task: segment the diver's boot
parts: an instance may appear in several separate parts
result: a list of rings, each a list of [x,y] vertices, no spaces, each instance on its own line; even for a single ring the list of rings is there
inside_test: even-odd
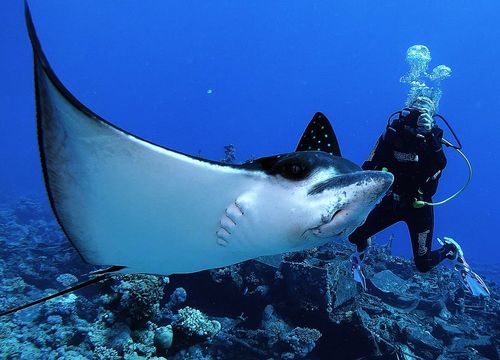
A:
[[[351,259],[351,269],[353,277],[356,282],[360,283],[364,290],[366,291],[367,288],[366,283],[366,279],[364,273],[364,262],[368,252],[368,247],[360,252],[356,250],[351,256],[350,261]]]
[[[490,296],[490,292],[487,286],[481,277],[473,271],[465,260],[463,251],[458,243],[454,239],[447,237],[443,237],[444,241],[438,238],[438,241],[446,248],[446,256],[453,264],[455,270],[459,273],[461,282],[470,293],[475,296]]]

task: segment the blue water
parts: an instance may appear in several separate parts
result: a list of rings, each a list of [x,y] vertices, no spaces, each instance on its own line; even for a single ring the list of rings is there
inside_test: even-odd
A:
[[[461,140],[474,168],[473,184],[457,200],[436,209],[436,236],[453,236],[462,244],[468,259],[489,263],[498,263],[499,203],[498,193],[500,156],[498,106],[500,102],[500,71],[497,64],[500,57],[500,30],[496,24],[500,5],[494,1],[349,1],[216,1],[122,1],[118,2],[45,0],[31,2],[32,14],[41,42],[54,69],[64,83],[83,103],[111,122],[144,138],[177,150],[217,160],[223,158],[223,145],[236,144],[238,161],[293,150],[307,122],[316,111],[323,111],[332,121],[346,157],[358,163],[363,163],[384,126],[387,116],[402,107],[408,88],[398,80],[408,69],[405,59],[406,48],[415,44],[426,44],[434,57],[431,66],[445,64],[453,68],[453,77],[444,81],[440,112],[449,119]],[[0,5],[0,109],[0,187],[3,198],[29,194],[45,199],[36,140],[31,51],[24,24],[22,1],[2,1]],[[448,151],[449,162],[436,197],[440,199],[455,191],[466,179],[466,165],[455,153]],[[390,233],[396,233],[395,252],[410,257],[410,243],[404,226],[395,226],[377,237],[383,243]]]

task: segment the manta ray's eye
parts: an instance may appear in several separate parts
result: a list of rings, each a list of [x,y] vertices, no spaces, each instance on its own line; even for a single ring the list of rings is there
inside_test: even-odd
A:
[[[302,170],[301,166],[296,164],[292,164],[294,165],[291,165],[290,170],[291,174],[296,175],[300,174],[300,173]]]
[[[277,156],[270,158],[263,158],[258,161],[268,174],[273,175],[278,175],[286,179],[293,180],[302,180],[308,177],[314,169],[316,164],[314,154],[306,152],[294,152],[296,153],[287,154],[283,156]]]
[[[292,163],[286,165],[288,166],[284,166],[281,172],[281,175],[286,178],[296,180],[304,179],[308,174],[309,172],[307,168],[301,164],[299,163]]]

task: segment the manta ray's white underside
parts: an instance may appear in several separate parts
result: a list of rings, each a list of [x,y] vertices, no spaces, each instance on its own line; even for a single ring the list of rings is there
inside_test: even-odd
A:
[[[223,266],[264,255],[270,255],[295,249],[293,241],[301,236],[304,230],[289,221],[305,194],[291,197],[288,189],[263,172],[206,161],[160,147],[140,139],[103,120],[79,102],[60,82],[44,56],[28,12],[28,27],[34,50],[39,142],[46,184],[53,209],[65,233],[84,259],[91,264],[126,266],[125,271],[162,274],[185,273]],[[283,225],[289,222],[290,229]]]

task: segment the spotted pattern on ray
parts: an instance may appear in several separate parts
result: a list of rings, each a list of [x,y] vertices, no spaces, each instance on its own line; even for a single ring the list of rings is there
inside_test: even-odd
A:
[[[311,150],[323,151],[336,156],[341,156],[340,148],[333,129],[329,121],[325,115],[319,112],[318,111],[308,125],[301,138],[297,146],[296,151],[313,151]]]

